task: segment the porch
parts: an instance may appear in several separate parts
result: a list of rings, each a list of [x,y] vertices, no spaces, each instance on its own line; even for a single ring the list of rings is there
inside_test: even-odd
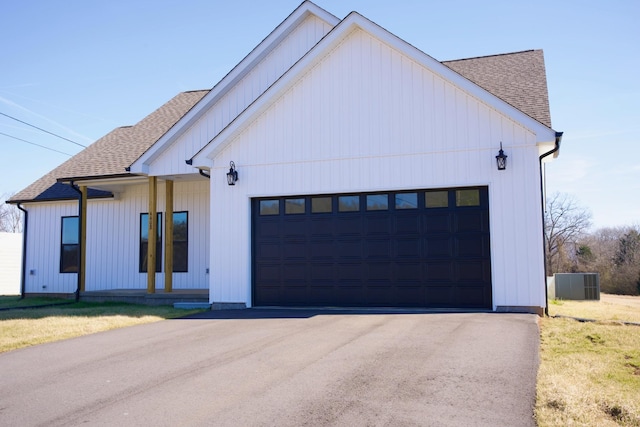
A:
[[[86,302],[104,302],[113,301],[147,305],[173,305],[176,303],[189,303],[208,304],[209,300],[209,289],[175,289],[171,292],[164,292],[164,290],[158,290],[154,293],[147,293],[146,289],[117,289],[115,290],[88,291],[80,292],[80,300]]]

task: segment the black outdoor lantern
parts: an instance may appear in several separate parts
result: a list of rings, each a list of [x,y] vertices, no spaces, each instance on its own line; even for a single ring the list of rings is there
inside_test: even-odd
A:
[[[508,156],[504,154],[504,152],[502,148],[502,141],[500,144],[500,149],[498,154],[496,157],[497,166],[498,170],[505,170],[506,168],[507,158]]]
[[[227,181],[228,185],[235,185],[235,182],[238,181],[238,173],[235,169],[235,165],[233,161],[230,162],[230,167],[229,171],[226,175],[227,177]]]

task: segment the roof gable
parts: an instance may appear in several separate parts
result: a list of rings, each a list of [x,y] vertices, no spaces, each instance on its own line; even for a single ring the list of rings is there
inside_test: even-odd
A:
[[[292,87],[299,78],[321,61],[324,56],[337,46],[355,29],[360,29],[395,49],[420,64],[467,93],[479,99],[513,120],[534,131],[542,141],[552,141],[556,133],[548,127],[482,87],[401,39],[356,12],[352,12],[265,92],[190,160],[195,167],[207,168],[212,166],[212,161],[253,119],[264,111],[283,93]]]
[[[247,75],[272,51],[308,17],[313,16],[325,22],[332,27],[341,22],[338,18],[309,1],[305,1],[298,7],[264,39],[239,63],[221,80],[214,87],[195,107],[178,122],[176,127],[166,134],[160,139],[134,162],[130,166],[132,172],[148,173],[148,166],[161,154],[183,133],[197,121]]]

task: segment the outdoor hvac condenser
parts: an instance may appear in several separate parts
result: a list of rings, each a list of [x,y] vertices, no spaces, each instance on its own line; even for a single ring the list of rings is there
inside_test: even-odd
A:
[[[598,273],[557,273],[554,275],[555,293],[555,299],[578,300],[600,300],[600,286]]]

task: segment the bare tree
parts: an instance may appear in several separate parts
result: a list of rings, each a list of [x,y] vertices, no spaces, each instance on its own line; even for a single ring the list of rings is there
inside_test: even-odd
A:
[[[571,196],[565,193],[554,193],[547,200],[545,215],[545,238],[547,273],[550,275],[563,270],[571,271],[576,255],[579,251],[578,241],[591,226],[591,213],[587,208],[583,207]]]
[[[12,196],[6,194],[1,196],[0,197],[0,231],[3,232],[18,233],[22,232],[22,212],[14,205],[7,204],[6,201]]]

